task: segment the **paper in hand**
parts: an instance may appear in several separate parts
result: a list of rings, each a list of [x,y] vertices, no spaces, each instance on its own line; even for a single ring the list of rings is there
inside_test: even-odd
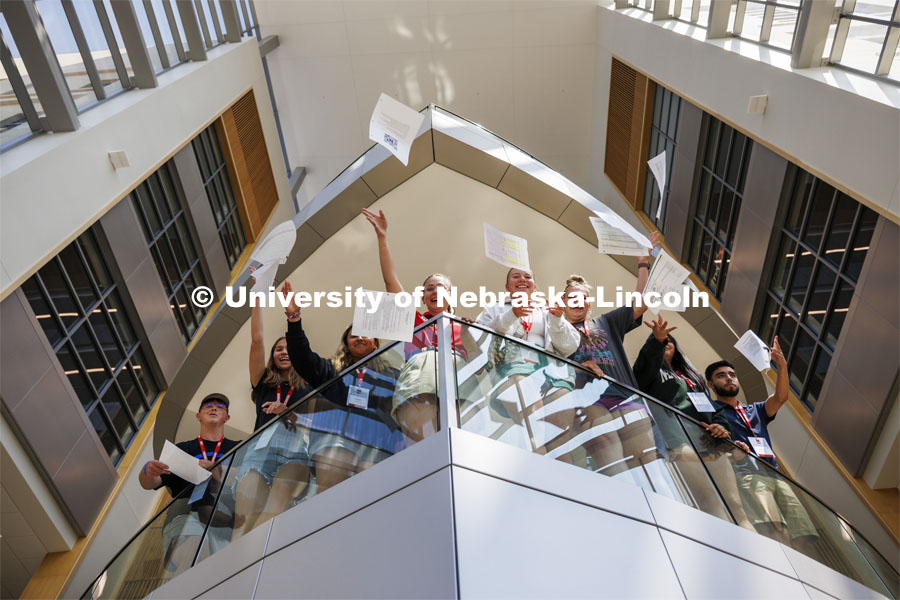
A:
[[[685,280],[689,278],[689,271],[663,250],[661,251],[655,261],[649,275],[643,294],[645,298],[649,292],[657,292],[661,300],[667,292],[675,292],[683,297],[683,291],[686,286]],[[670,307],[663,305],[659,307],[678,312],[682,312],[686,310],[685,306]]]
[[[250,291],[257,292],[267,292],[274,282],[278,266],[285,263],[296,241],[296,228],[293,221],[286,221],[273,229],[256,247],[250,259],[262,264],[253,272],[256,282]]]
[[[159,461],[167,465],[170,472],[195,485],[201,483],[210,477],[211,473],[200,466],[196,458],[188,454],[167,440],[166,440],[160,455]]]
[[[370,120],[369,129],[369,138],[373,141],[384,147],[400,160],[404,165],[408,167],[409,154],[412,145],[425,116],[382,92],[376,105]]]
[[[512,268],[531,271],[528,257],[527,240],[498,230],[487,223],[483,223],[485,246],[485,255],[499,264]]]
[[[770,368],[771,354],[769,347],[751,330],[745,332],[734,346],[744,356],[760,371],[764,371]]]
[[[619,222],[624,220],[612,213],[619,221],[609,217],[609,215],[602,215],[598,217],[588,217],[598,238],[598,249],[601,254],[636,256],[643,256],[647,254],[652,245],[647,238],[641,235],[639,239],[623,230]],[[643,240],[646,240],[646,247]]]
[[[412,341],[415,316],[415,306],[412,301],[407,307],[399,307],[396,302],[397,294],[375,291],[364,290],[365,302],[355,305],[352,327],[353,335],[359,336],[408,342]],[[374,305],[374,312],[369,312]]]

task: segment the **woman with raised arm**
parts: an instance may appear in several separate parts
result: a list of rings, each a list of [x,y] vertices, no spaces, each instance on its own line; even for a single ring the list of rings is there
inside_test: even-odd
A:
[[[240,536],[285,510],[291,502],[305,490],[310,478],[308,444],[305,432],[295,427],[290,415],[270,426],[272,432],[266,431],[250,441],[242,462],[235,489],[235,538]],[[254,430],[258,430],[288,412],[289,405],[311,391],[307,384],[292,367],[285,337],[278,338],[267,354],[265,348],[262,313],[261,308],[254,306],[251,312],[251,340],[249,356],[249,374],[252,387],[251,400],[255,403],[256,415]]]
[[[393,399],[392,414],[407,437],[413,441],[420,441],[437,430],[436,359],[437,332],[435,327],[427,327],[415,333],[412,342],[404,344],[405,363],[400,373]],[[393,257],[387,241],[388,222],[383,212],[377,214],[362,208],[362,213],[372,226],[377,236],[380,264],[386,291],[391,294],[404,291],[397,275]],[[445,311],[452,313],[452,309],[445,304],[438,293],[441,288],[449,292],[452,286],[449,276],[440,273],[433,273],[423,281],[425,312],[416,312],[414,327],[418,327],[429,319]],[[457,364],[474,357],[479,350],[465,327],[457,323],[451,323],[452,350]]]
[[[475,321],[505,336],[518,338],[563,357],[572,353],[578,347],[578,333],[563,317],[563,307],[537,306],[532,300],[535,284],[533,273],[521,269],[511,268],[506,275],[505,289],[511,294],[520,296],[522,300],[503,305],[496,305],[485,308]],[[489,362],[501,384],[491,393],[490,403],[501,416],[510,418],[517,424],[524,424],[531,450],[544,453],[546,440],[535,432],[535,423],[546,419],[541,410],[544,405],[544,395],[537,397],[528,397],[521,385],[524,380],[542,368],[547,379],[555,379],[552,375],[565,375],[568,369],[560,364],[551,365],[545,355],[525,346],[494,336],[491,341]],[[515,387],[516,397],[511,401],[504,401],[501,395],[511,387]],[[534,420],[528,416],[537,413]]]
[[[721,501],[715,488],[710,484],[706,471],[713,477],[738,523],[755,532],[744,511],[733,469],[727,454],[731,445],[717,441],[731,438],[731,429],[723,407],[712,401],[704,378],[681,349],[671,333],[677,327],[669,327],[660,315],[654,322],[644,324],[652,330],[632,368],[641,391],[701,422],[706,434],[696,438],[698,455],[690,445],[675,413],[651,405],[658,429],[666,445],[669,460],[677,464],[680,471],[701,509],[711,514],[721,514]],[[685,423],[689,429],[697,426]]]
[[[314,399],[315,405],[312,415],[309,450],[315,466],[317,492],[323,491],[403,449],[405,441],[390,417],[391,405],[395,387],[397,371],[379,357],[375,357],[328,386]],[[377,339],[353,335],[351,326],[346,328],[341,336],[338,351],[332,359],[323,358],[312,350],[307,336],[302,327],[300,310],[293,297],[286,310],[287,322],[287,350],[294,369],[315,388],[324,384],[355,363],[365,358],[380,347]],[[290,283],[285,281],[285,292],[293,292]]]

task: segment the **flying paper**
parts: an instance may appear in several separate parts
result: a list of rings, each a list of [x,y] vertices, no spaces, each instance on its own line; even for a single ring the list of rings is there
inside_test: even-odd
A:
[[[601,254],[609,254],[635,256],[645,256],[652,245],[647,238],[639,234],[641,240],[623,230],[620,224],[625,221],[613,213],[609,215],[602,215],[598,217],[589,217],[598,239],[598,249]],[[646,247],[641,239],[646,240]],[[617,217],[613,220],[610,215]]]
[[[530,271],[527,247],[527,241],[523,238],[502,232],[484,222],[485,256],[507,267]]]
[[[655,261],[651,270],[643,294],[645,298],[649,292],[657,292],[661,299],[668,292],[675,292],[682,296],[685,285],[685,281],[689,276],[689,271],[663,250],[661,251]],[[685,306],[669,307],[662,305],[660,309],[664,308],[678,312],[683,312],[686,308]]]
[[[382,93],[376,105],[371,118],[369,128],[369,138],[387,149],[406,166],[408,166],[409,152],[421,125],[424,119],[424,115],[407,106],[387,95]]]
[[[255,283],[251,290],[253,292],[267,292],[274,282],[278,266],[285,263],[288,256],[296,241],[296,229],[293,221],[286,221],[273,229],[256,247],[250,259],[262,264],[254,272]]]
[[[770,364],[771,356],[769,347],[751,330],[745,332],[734,346],[744,356],[760,371],[764,371],[770,368]]]

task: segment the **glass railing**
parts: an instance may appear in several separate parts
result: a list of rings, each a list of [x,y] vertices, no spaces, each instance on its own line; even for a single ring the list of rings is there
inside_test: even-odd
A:
[[[467,341],[466,360],[455,360],[459,428],[595,472],[629,482],[781,542],[888,597],[898,598],[898,573],[849,524],[812,494],[768,464],[728,441],[714,440],[697,420],[608,377],[599,378],[582,366],[515,339],[503,336],[479,325],[454,323],[456,338]]]
[[[85,592],[83,598],[142,598],[171,579],[277,515],[343,481],[436,432],[439,427],[437,393],[437,327],[430,321],[415,329],[413,343],[393,343],[379,349],[291,405],[284,415],[259,429],[219,461],[207,483],[188,487],[136,534]],[[348,401],[351,386],[358,386],[358,376],[364,378],[361,387],[369,390],[365,409],[352,406]]]
[[[729,442],[713,440],[698,421],[609,377],[598,377],[581,365],[451,316],[438,316],[416,329],[413,343],[392,342],[297,401],[284,416],[255,432],[218,463],[207,485],[175,498],[132,538],[85,593],[84,598],[139,598],[273,517],[385,459],[442,428],[456,427],[538,454],[631,483],[779,541],[886,596],[900,598],[898,573],[856,530],[812,494],[769,465]],[[371,383],[368,410],[348,406],[349,388],[361,373]]]

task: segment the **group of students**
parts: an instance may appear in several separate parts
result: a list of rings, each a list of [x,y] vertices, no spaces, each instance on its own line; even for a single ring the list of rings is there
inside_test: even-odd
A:
[[[549,374],[547,356],[526,345],[491,342],[486,364],[497,384],[484,402],[505,418],[527,426],[528,414],[570,392],[584,389],[603,376],[644,393],[696,419],[706,430],[698,446],[701,461],[686,442],[684,431],[673,411],[659,410],[628,391],[602,394],[594,401],[578,408],[568,422],[556,423],[564,432],[549,443],[533,442],[533,449],[544,454],[580,433],[620,417],[625,425],[583,443],[597,470],[609,476],[628,468],[628,459],[656,461],[661,453],[647,451],[662,446],[668,459],[675,462],[701,508],[718,515],[722,501],[708,483],[707,470],[714,479],[738,523],[796,546],[815,542],[815,528],[789,488],[754,462],[761,459],[777,467],[766,427],[788,397],[787,368],[776,338],[771,353],[779,374],[775,392],[768,400],[744,406],[737,400],[739,385],[732,365],[724,360],[711,364],[701,376],[671,334],[674,328],[661,318],[645,324],[652,331],[632,367],[624,349],[624,335],[640,327],[646,306],[625,306],[591,317],[591,288],[582,276],[572,275],[565,284],[566,307],[494,305],[481,312],[476,323],[582,365],[558,377]],[[225,521],[236,538],[290,507],[314,481],[318,493],[437,431],[437,328],[421,328],[403,348],[403,364],[391,363],[383,354],[348,372],[297,408],[290,405],[380,348],[378,340],[354,335],[350,326],[340,336],[338,351],[330,360],[313,351],[303,327],[299,308],[293,301],[286,309],[287,331],[266,353],[261,309],[252,309],[249,373],[256,413],[255,431],[280,418],[247,446],[232,487],[233,511],[212,516],[211,527]],[[222,395],[204,397],[197,417],[202,427],[198,438],[177,444],[207,467],[236,444],[223,436],[230,403]],[[376,236],[386,292],[403,292],[388,242],[386,216],[362,209]],[[415,313],[415,327],[449,309],[440,302],[438,288],[451,289],[450,277],[436,272],[423,280],[425,311]],[[458,369],[482,351],[466,326],[454,321],[450,326],[451,353]],[[142,470],[140,482],[147,490],[167,486],[174,495],[188,485],[158,461],[149,461]],[[511,293],[536,291],[533,273],[519,269],[509,269],[504,287]],[[521,382],[540,370],[546,378],[539,398],[526,398]],[[641,294],[648,280],[650,256],[639,257],[636,291]],[[177,537],[196,534],[184,520],[172,526]],[[718,441],[731,438],[750,458],[734,459],[733,446]],[[557,457],[572,463],[570,452]],[[293,291],[287,281],[282,291]],[[649,237],[657,245],[658,233]]]

